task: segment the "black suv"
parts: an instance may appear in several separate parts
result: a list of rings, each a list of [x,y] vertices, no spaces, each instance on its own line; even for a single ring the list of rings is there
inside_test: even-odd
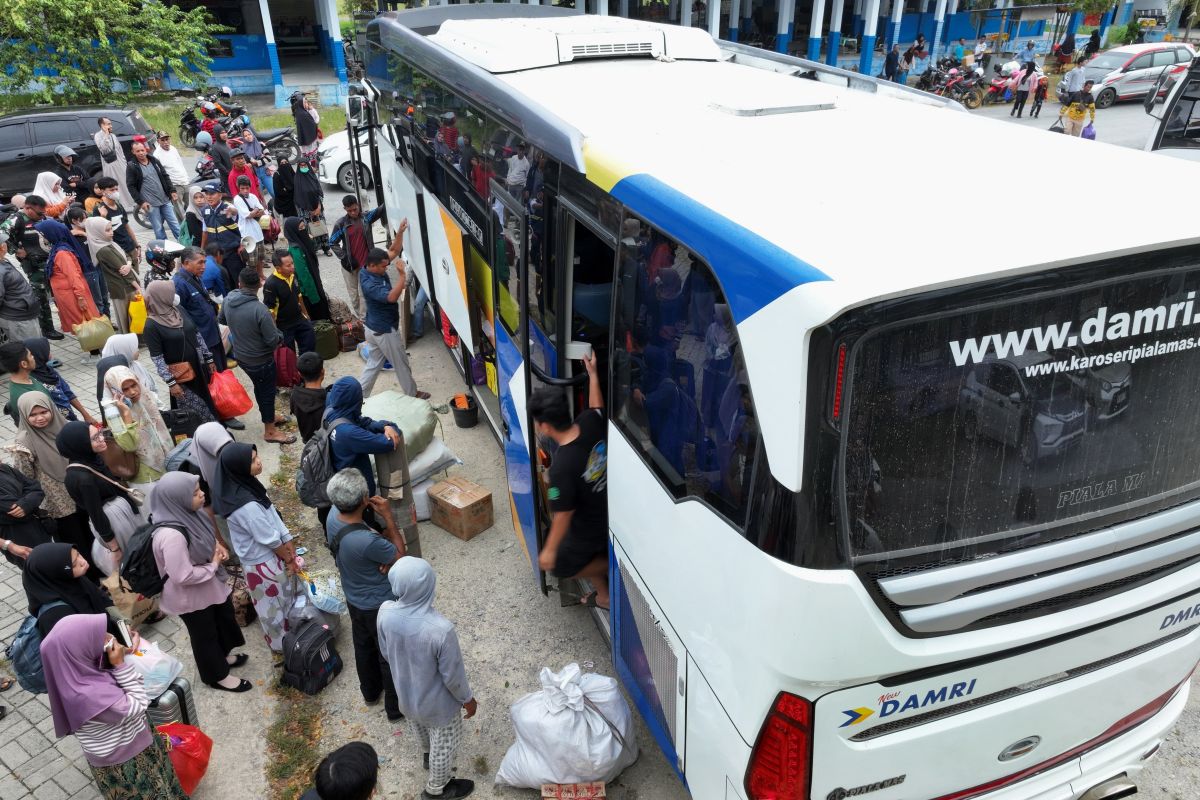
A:
[[[93,138],[99,127],[98,120],[104,116],[112,120],[114,132],[127,151],[133,136],[139,133],[152,139],[152,130],[138,111],[110,108],[82,107],[64,107],[40,109],[0,116],[0,200],[7,202],[11,195],[32,192],[38,173],[55,171],[54,151],[57,146],[66,145],[78,154],[76,162],[88,176],[100,170],[101,159]]]

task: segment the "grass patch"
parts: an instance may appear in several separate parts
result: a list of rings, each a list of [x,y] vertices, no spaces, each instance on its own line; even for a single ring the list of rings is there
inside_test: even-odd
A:
[[[271,691],[278,699],[277,716],[267,732],[268,756],[267,776],[273,800],[295,800],[311,785],[312,777],[321,758],[318,746],[322,730],[322,709],[319,701],[291,688],[276,684]]]

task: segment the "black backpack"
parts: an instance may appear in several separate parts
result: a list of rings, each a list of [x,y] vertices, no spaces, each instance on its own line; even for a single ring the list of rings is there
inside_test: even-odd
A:
[[[138,527],[130,538],[125,548],[120,568],[120,576],[128,584],[131,589],[146,597],[153,597],[161,594],[167,576],[159,573],[153,550],[153,533],[157,528],[166,527],[179,531],[190,544],[190,537],[185,529],[172,525],[162,525],[152,522]]]
[[[315,620],[307,620],[296,629],[285,634],[283,642],[283,673],[281,679],[283,684],[297,689],[309,695],[316,695],[341,672],[343,665],[336,648],[333,633]]]
[[[337,418],[327,423],[324,423],[304,445],[296,478],[296,489],[301,502],[312,508],[325,508],[332,505],[325,492],[326,485],[335,472],[332,461],[332,444],[330,434],[340,424],[352,422],[345,418]]]

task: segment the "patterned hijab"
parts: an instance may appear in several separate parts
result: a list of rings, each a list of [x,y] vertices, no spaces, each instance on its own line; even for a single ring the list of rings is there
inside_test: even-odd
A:
[[[137,438],[137,453],[139,461],[161,472],[165,472],[166,457],[174,446],[174,441],[159,412],[155,398],[141,382],[129,367],[117,366],[109,369],[106,374],[104,380],[110,398],[120,397],[124,401],[123,386],[131,380],[139,386],[141,393],[139,401],[129,403],[133,418],[138,423]]]

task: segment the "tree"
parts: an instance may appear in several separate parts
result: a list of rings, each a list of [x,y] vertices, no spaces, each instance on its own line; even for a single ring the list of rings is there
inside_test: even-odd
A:
[[[1180,23],[1185,25],[1186,29],[1183,38],[1186,40],[1190,38],[1190,32],[1200,13],[1200,0],[1168,0],[1168,19],[1178,15]]]
[[[0,63],[8,65],[8,70],[0,72],[0,93],[32,93],[37,101],[67,103],[103,103],[131,91],[133,83],[164,74],[168,69],[186,85],[200,85],[211,75],[208,48],[214,43],[213,34],[225,29],[214,23],[206,10],[198,7],[187,12],[157,0],[2,0],[5,8],[0,17]],[[116,81],[124,85],[120,91],[113,86]]]

